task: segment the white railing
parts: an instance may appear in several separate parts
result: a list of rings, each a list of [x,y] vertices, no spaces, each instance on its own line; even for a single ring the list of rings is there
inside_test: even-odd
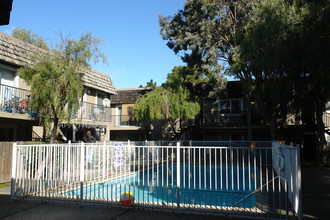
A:
[[[84,203],[94,203],[112,205],[120,205],[120,194],[127,192],[134,194],[134,207],[150,207],[189,212],[193,211],[240,216],[248,216],[277,219],[288,217],[291,210],[295,210],[296,203],[290,201],[292,195],[297,196],[300,202],[301,196],[291,189],[291,183],[286,176],[279,175],[274,160],[274,150],[279,147],[271,147],[271,142],[170,142],[108,142],[92,144],[83,144],[23,145],[15,145],[13,151],[12,188],[11,199],[54,200]],[[292,172],[290,178],[295,178]]]

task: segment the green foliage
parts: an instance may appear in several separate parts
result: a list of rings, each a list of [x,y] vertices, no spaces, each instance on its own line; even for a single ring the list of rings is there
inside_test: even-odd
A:
[[[47,50],[49,50],[49,48],[47,44],[43,38],[37,34],[31,32],[31,30],[26,30],[20,27],[16,27],[12,32],[12,36],[16,38],[24,41],[34,45],[40,48]]]
[[[326,161],[326,144],[324,136],[324,127],[322,116],[330,96],[330,89],[329,85],[330,79],[330,58],[329,54],[330,46],[330,0],[313,1],[301,0],[280,0],[276,1],[264,0],[253,9],[253,14],[246,28],[246,33],[241,45],[241,53],[245,60],[248,61],[249,67],[253,72],[254,77],[259,81],[258,91],[268,93],[268,97],[264,97],[265,104],[276,111],[266,110],[276,116],[285,114],[285,107],[290,106],[294,109],[302,111],[305,122],[316,128],[315,131],[318,146],[316,149],[317,154],[316,161]],[[268,83],[272,83],[272,86],[264,87]],[[264,89],[260,89],[263,85]]]
[[[189,90],[191,100],[200,101],[201,98],[209,97],[216,93],[218,93],[224,89],[226,84],[226,79],[221,75],[215,73],[215,71],[208,71],[195,65],[194,67],[181,66],[177,66],[172,69],[172,72],[167,75],[167,81],[162,85],[166,88],[170,88],[175,90],[181,87],[184,87]]]
[[[256,107],[262,112],[266,122],[271,121],[275,128],[284,124],[288,112],[294,109],[301,109],[305,106],[312,109],[317,117],[313,121],[317,121],[318,131],[318,140],[324,140],[324,125],[322,121],[322,114],[325,108],[325,103],[329,101],[330,63],[329,57],[330,45],[330,0],[313,1],[305,0],[239,0],[235,1],[223,0],[187,0],[184,9],[171,17],[158,17],[161,28],[161,34],[169,47],[185,61],[189,67],[197,66],[209,70],[219,70],[224,61],[227,65],[226,72],[243,81],[243,90],[247,100],[255,99]]]
[[[187,89],[181,88],[175,92],[169,90],[162,87],[159,87],[144,95],[137,101],[133,111],[135,116],[138,121],[142,121],[163,120],[190,119],[194,119],[199,112],[200,111],[200,107],[198,102],[189,101],[189,93]]]
[[[152,78],[148,83],[147,81],[146,87],[155,88],[157,87],[157,83],[152,81],[154,80]]]
[[[167,119],[169,116],[169,108],[168,104],[169,98],[169,91],[161,87],[159,87],[147,93],[140,98],[136,103],[133,110],[135,117],[138,121],[144,121],[142,120],[148,121],[164,119]]]
[[[161,28],[161,34],[164,40],[168,41],[167,45],[176,53],[181,55],[182,59],[190,66],[196,65],[207,69],[219,71],[224,63],[229,63],[231,66],[234,62],[234,57],[238,51],[240,33],[244,30],[244,25],[246,24],[249,13],[253,5],[256,0],[239,0],[235,1],[217,0],[187,0],[184,9],[180,11],[172,17],[159,16],[159,21]]]
[[[72,113],[77,111],[78,105],[78,101],[81,99],[83,90],[82,77],[82,73],[83,71],[87,72],[91,61],[98,61],[100,58],[105,60],[104,56],[98,49],[100,42],[99,38],[95,38],[89,33],[83,35],[77,40],[70,39],[61,37],[61,40],[51,52],[47,53],[32,54],[30,58],[34,61],[32,65],[26,65],[18,70],[20,77],[24,79],[31,88],[33,94],[30,103],[31,107],[40,114],[44,118],[44,122],[47,122],[51,118],[53,126],[51,142],[55,140],[59,120],[70,120]]]
[[[147,121],[158,120],[167,120],[172,123],[177,120],[181,121],[187,119],[194,119],[199,114],[200,110],[199,100],[197,96],[190,91],[186,86],[188,82],[202,82],[203,80],[199,79],[197,75],[190,69],[182,66],[178,66],[173,68],[172,73],[169,73],[167,79],[166,83],[141,97],[137,102],[134,108],[134,112],[136,119],[141,121],[143,120]],[[194,80],[193,77],[197,77]],[[205,82],[207,81],[205,78]]]

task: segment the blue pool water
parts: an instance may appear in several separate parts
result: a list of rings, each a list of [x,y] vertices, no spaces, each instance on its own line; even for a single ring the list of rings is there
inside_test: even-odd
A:
[[[119,199],[121,193],[129,191],[133,193],[135,201],[169,203],[177,203],[179,198],[179,203],[202,205],[227,206],[231,206],[238,201],[248,195],[255,190],[255,180],[253,168],[235,166],[231,167],[211,166],[180,166],[180,189],[178,194],[177,168],[176,165],[168,165],[170,166],[154,167],[142,172],[95,185],[91,185],[83,189],[84,197],[107,199]],[[250,208],[255,206],[255,194],[236,205],[236,207],[241,207]],[[80,190],[68,192],[67,195],[74,196],[80,196]],[[162,175],[157,176],[157,172]]]

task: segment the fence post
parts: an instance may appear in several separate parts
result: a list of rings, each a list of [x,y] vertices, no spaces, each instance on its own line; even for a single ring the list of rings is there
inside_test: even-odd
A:
[[[71,172],[71,163],[73,163],[73,160],[71,160],[71,140],[69,140],[68,143],[68,170],[67,174],[68,174],[67,178],[68,178],[67,184],[70,184]]]
[[[83,202],[83,189],[84,173],[84,168],[85,152],[85,145],[83,141],[81,144],[80,161],[80,201],[81,205]]]
[[[16,166],[17,160],[16,156],[17,152],[17,144],[15,143],[13,143],[12,156],[12,168],[11,185],[11,195],[10,197],[12,201],[14,198],[15,181],[16,179]]]
[[[298,201],[298,218],[301,220],[303,219],[302,204],[302,199],[301,182],[301,172],[300,155],[300,145],[297,144],[296,149],[296,165],[297,173],[296,188],[297,186],[299,200]]]
[[[180,178],[181,174],[180,173],[180,142],[177,142],[177,150],[176,148],[177,154],[177,207],[179,210],[180,206]]]
[[[127,145],[128,157],[127,155],[128,161],[128,169],[126,168],[129,173],[131,170],[131,153],[130,140],[127,141]],[[124,163],[126,164],[127,162]],[[126,158],[124,159],[126,160]]]
[[[106,173],[105,174],[106,160],[106,141],[104,141],[103,144],[103,162],[102,160],[103,164],[103,167],[102,172],[103,170],[102,174],[104,180],[105,179]]]

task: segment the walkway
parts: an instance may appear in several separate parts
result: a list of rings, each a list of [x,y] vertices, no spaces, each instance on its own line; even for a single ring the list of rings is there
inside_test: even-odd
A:
[[[308,165],[302,165],[302,188],[303,206],[304,220],[318,219],[321,220],[330,220],[330,168],[321,168],[315,167]]]

